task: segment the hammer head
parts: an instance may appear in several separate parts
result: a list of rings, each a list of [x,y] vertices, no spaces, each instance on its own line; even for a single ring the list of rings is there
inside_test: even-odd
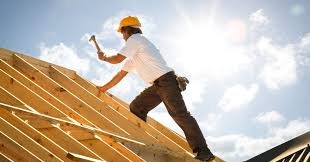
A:
[[[92,35],[89,40],[91,43],[91,41],[95,41],[95,35]]]

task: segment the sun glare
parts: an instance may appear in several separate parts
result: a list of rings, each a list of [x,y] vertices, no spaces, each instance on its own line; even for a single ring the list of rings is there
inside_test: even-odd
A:
[[[240,45],[236,45],[234,41],[239,41],[245,38],[245,26],[242,22],[238,21],[233,21],[228,24],[228,26],[232,26],[228,30],[223,30],[214,23],[201,23],[204,21],[199,21],[197,22],[190,22],[186,29],[182,29],[184,34],[178,34],[175,45],[178,50],[178,61],[184,65],[189,72],[193,72],[199,70],[199,74],[204,74],[200,77],[205,77],[215,79],[223,79],[226,77],[230,76],[240,68],[243,64],[247,64],[250,60],[248,56],[244,53],[243,48],[240,48]]]

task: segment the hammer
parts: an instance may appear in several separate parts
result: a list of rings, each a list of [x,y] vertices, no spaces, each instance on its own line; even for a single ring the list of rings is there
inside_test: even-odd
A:
[[[98,52],[96,53],[101,52],[101,50],[98,44],[97,43],[95,36],[96,35],[92,35],[90,39],[89,38],[89,42],[93,41],[96,47],[97,51]]]

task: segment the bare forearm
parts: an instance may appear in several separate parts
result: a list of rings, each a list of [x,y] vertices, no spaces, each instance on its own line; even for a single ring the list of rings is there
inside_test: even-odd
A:
[[[109,89],[113,87],[120,82],[120,79],[118,79],[115,77],[103,86],[107,87],[107,89]]]
[[[98,57],[100,60],[108,62],[112,64],[117,64],[123,61],[126,57],[120,54],[115,55],[111,56],[107,56],[103,53],[105,52],[101,52],[101,51],[97,53],[98,55]]]
[[[128,72],[121,70],[120,72],[111,79],[111,81],[110,81],[103,86],[102,85],[101,90],[105,91],[113,87],[117,84],[126,76]]]
[[[112,55],[114,56],[107,56],[103,59],[100,59],[107,62],[108,62],[112,64],[116,64],[119,63],[118,58],[117,60],[117,55]]]

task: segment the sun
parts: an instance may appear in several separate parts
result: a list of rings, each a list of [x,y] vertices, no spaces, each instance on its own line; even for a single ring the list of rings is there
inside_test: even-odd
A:
[[[178,62],[184,65],[189,72],[194,72],[198,70],[200,71],[199,74],[203,74],[203,76],[210,78],[219,79],[223,79],[228,76],[232,74],[234,70],[236,70],[240,64],[247,61],[245,56],[240,48],[234,47],[230,42],[226,32],[218,30],[221,29],[215,25],[210,24],[201,22],[191,22],[191,27],[186,29],[184,33],[177,36],[175,43],[176,48],[178,52]]]
[[[187,19],[185,25],[178,28],[173,37],[173,45],[176,52],[178,65],[182,65],[188,74],[197,72],[198,77],[204,77],[218,80],[225,79],[233,75],[245,64],[249,64],[251,60],[246,53],[246,49],[242,45],[245,35],[245,24],[239,20],[230,20],[225,25],[218,24],[214,21],[209,21],[205,18],[200,19]]]

